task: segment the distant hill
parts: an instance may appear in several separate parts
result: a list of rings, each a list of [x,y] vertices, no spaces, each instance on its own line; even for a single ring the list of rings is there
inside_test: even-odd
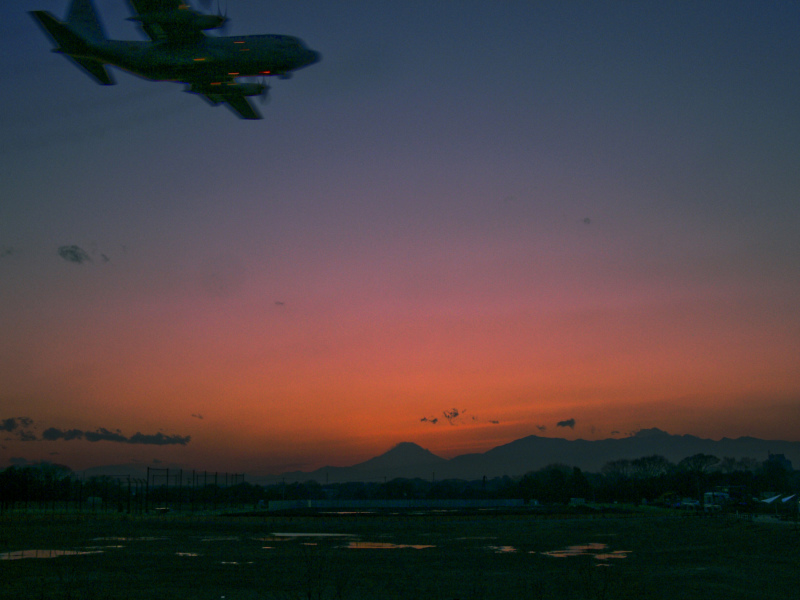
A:
[[[280,478],[289,481],[302,481],[315,480],[321,483],[337,483],[351,481],[366,481],[389,480],[402,477],[407,478],[423,477],[429,478],[438,470],[445,467],[449,461],[436,455],[416,444],[408,442],[402,442],[383,454],[358,464],[348,467],[324,467],[309,473],[303,472],[284,473]]]
[[[351,466],[327,466],[310,472],[296,471],[270,476],[256,477],[246,476],[244,481],[260,484],[303,482],[314,480],[321,484],[363,481],[379,482],[397,478],[450,479],[478,480],[484,477],[519,476],[554,463],[576,466],[587,472],[598,472],[609,461],[621,459],[633,459],[658,454],[675,463],[687,457],[700,453],[715,455],[720,458],[752,458],[762,463],[771,454],[782,454],[792,462],[794,468],[800,468],[800,442],[792,442],[744,437],[733,439],[710,440],[690,435],[673,435],[656,428],[642,430],[627,438],[596,440],[570,440],[531,435],[491,449],[485,452],[460,455],[448,460],[438,456],[416,444],[408,442],[400,443],[381,455]],[[146,467],[139,464],[98,467],[82,471],[85,478],[97,475],[138,478],[146,478]],[[159,465],[177,471],[178,467],[170,465]]]
[[[350,481],[373,481],[390,480],[396,477],[476,480],[483,477],[518,476],[554,463],[576,466],[587,472],[597,472],[609,461],[621,459],[632,459],[658,454],[675,463],[689,456],[700,453],[711,454],[721,458],[752,458],[760,462],[768,458],[769,453],[786,455],[795,468],[800,468],[800,442],[792,442],[744,437],[733,439],[710,440],[690,435],[673,435],[656,428],[641,430],[630,437],[592,441],[542,437],[531,435],[494,448],[485,452],[462,455],[446,460],[413,443],[401,443],[382,455],[349,467],[324,467],[315,471],[286,473],[276,478],[264,478],[302,482],[312,480],[322,483],[338,483]]]

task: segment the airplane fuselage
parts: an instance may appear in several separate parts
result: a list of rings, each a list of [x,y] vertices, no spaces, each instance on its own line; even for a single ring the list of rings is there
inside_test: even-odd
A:
[[[130,19],[138,23],[150,41],[132,41],[110,40],[106,36],[91,0],[72,0],[65,23],[46,11],[31,11],[31,15],[57,45],[54,51],[65,55],[100,85],[112,85],[116,82],[105,66],[111,65],[150,80],[182,82],[188,85],[185,91],[197,95],[213,105],[225,104],[243,119],[258,119],[262,117],[247,99],[254,96],[266,97],[269,87],[266,83],[238,82],[238,78],[276,76],[286,78],[294,71],[318,62],[321,54],[310,49],[298,38],[289,35],[209,36],[203,32],[209,29],[219,29],[228,19],[221,15],[206,15],[193,10],[184,0],[129,0],[136,14]]]
[[[222,78],[277,75],[286,76],[292,71],[313,64],[319,60],[319,54],[307,48],[301,40],[292,36],[276,35],[253,35],[249,36],[214,37],[204,35],[198,42],[188,45],[177,45],[166,42],[123,41],[109,40],[91,44],[83,58],[99,60],[150,80],[159,81],[211,81]]]

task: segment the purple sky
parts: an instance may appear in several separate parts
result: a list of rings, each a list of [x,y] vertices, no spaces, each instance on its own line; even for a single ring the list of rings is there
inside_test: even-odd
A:
[[[800,141],[799,2],[468,2],[352,2],[227,0],[231,34],[282,33],[298,36],[323,56],[322,62],[274,84],[262,122],[244,122],[183,92],[180,84],[148,82],[117,71],[117,86],[102,88],[56,53],[26,11],[42,8],[64,18],[68,1],[28,0],[0,5],[0,70],[2,74],[0,159],[0,423],[13,418],[0,434],[0,469],[14,460],[52,460],[80,468],[106,462],[168,461],[185,467],[263,472],[357,462],[406,440],[446,456],[482,450],[531,433],[597,439],[650,427],[714,438],[744,435],[798,440],[800,416]],[[125,1],[96,1],[106,31],[116,39],[140,39]],[[54,432],[84,432],[70,440]]]

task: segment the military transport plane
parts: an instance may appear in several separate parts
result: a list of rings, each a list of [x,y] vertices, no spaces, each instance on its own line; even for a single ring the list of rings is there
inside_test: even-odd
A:
[[[320,54],[308,48],[299,38],[283,35],[265,35],[214,37],[206,35],[204,31],[221,28],[227,20],[225,16],[199,13],[182,0],[128,0],[135,14],[130,20],[137,22],[151,41],[119,41],[107,39],[91,0],[72,0],[66,22],[62,22],[46,11],[31,11],[32,15],[59,46],[52,51],[65,55],[100,84],[112,86],[115,82],[105,65],[112,65],[149,80],[187,83],[186,91],[200,96],[213,105],[224,103],[243,119],[261,119],[260,115],[247,99],[252,96],[266,96],[269,86],[263,83],[237,81],[238,77],[289,77],[293,71],[320,61]]]

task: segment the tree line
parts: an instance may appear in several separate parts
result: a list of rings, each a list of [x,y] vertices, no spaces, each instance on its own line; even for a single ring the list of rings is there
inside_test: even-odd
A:
[[[753,504],[753,499],[769,494],[800,493],[800,474],[779,454],[761,462],[751,459],[719,458],[713,455],[697,454],[674,463],[659,455],[610,461],[598,472],[583,472],[580,468],[562,464],[553,464],[517,477],[500,477],[476,480],[433,480],[400,478],[382,482],[354,482],[323,485],[314,481],[257,485],[239,480],[231,485],[205,484],[156,484],[152,482],[145,488],[144,481],[102,476],[80,479],[67,466],[48,463],[9,467],[0,473],[0,509],[35,507],[53,510],[76,510],[99,509],[126,512],[143,512],[164,507],[187,510],[233,507],[261,507],[271,500],[309,500],[496,499],[521,498],[528,502],[565,504],[576,498],[599,503],[651,503],[671,505],[687,497],[702,503],[705,492],[724,489],[732,502],[742,508]]]

